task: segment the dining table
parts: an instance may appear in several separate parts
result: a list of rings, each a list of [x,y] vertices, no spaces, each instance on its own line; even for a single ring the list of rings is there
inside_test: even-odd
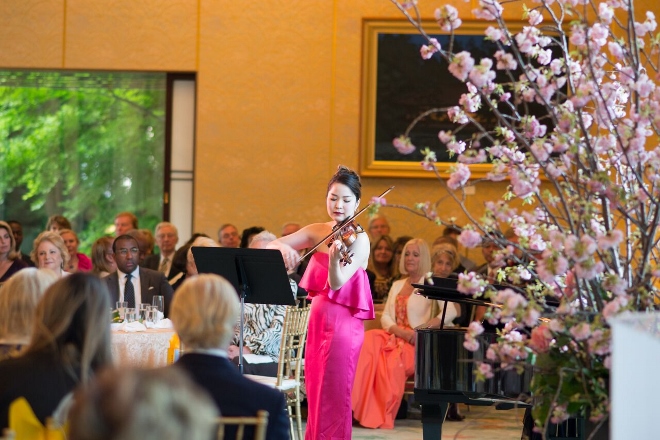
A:
[[[126,366],[140,368],[154,368],[168,365],[168,352],[172,338],[176,334],[173,328],[150,328],[142,331],[126,331],[119,329],[113,329],[111,332],[111,348],[114,364],[122,367]]]

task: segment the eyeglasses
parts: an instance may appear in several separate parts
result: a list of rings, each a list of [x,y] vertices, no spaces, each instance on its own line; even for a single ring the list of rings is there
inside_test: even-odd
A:
[[[122,256],[127,256],[129,252],[132,254],[136,255],[139,253],[139,249],[134,247],[129,249],[124,248],[117,250],[118,251],[116,252]]]

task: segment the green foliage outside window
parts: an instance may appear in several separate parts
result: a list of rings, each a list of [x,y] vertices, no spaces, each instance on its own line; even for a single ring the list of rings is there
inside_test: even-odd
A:
[[[88,254],[94,239],[111,232],[115,213],[129,210],[138,216],[141,228],[152,229],[161,218],[164,174],[166,75],[161,73],[139,73],[0,71],[0,219],[22,221],[26,236],[22,248],[25,253],[30,252],[33,238],[44,229],[49,215],[62,214],[70,220],[81,241],[80,251]]]

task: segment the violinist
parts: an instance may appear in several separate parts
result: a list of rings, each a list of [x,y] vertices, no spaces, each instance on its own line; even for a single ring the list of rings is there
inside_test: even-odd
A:
[[[301,258],[298,249],[313,248],[318,242],[323,242],[312,256],[307,269],[300,283],[307,291],[311,300],[311,311],[305,355],[305,375],[308,405],[306,439],[332,438],[337,439],[350,439],[352,434],[351,391],[364,335],[364,320],[374,319],[374,310],[366,270],[370,249],[368,235],[354,222],[347,226],[344,222],[355,214],[361,199],[361,184],[358,174],[344,166],[340,166],[329,182],[326,199],[326,208],[331,221],[311,224],[290,235],[269,243],[268,247],[280,250],[288,270],[294,268]]]

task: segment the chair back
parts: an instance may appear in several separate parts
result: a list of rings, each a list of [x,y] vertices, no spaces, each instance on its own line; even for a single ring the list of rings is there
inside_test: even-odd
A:
[[[66,427],[59,426],[52,418],[48,418],[45,426],[41,423],[33,411],[31,405],[23,396],[13,401],[9,407],[9,433],[13,433],[17,439],[28,440],[40,440],[44,439],[51,440],[66,440]]]
[[[265,440],[266,436],[269,413],[264,410],[259,410],[255,417],[242,416],[230,417],[221,416],[218,420],[218,425],[217,440],[225,440],[226,427],[234,427],[236,433],[235,440]],[[253,430],[254,434],[251,439],[244,438],[246,431],[246,427],[250,427],[254,429],[247,429],[248,432]]]
[[[293,379],[299,382],[302,368],[302,362],[307,335],[308,325],[310,313],[310,306],[300,308],[296,306],[287,306],[285,316],[278,363],[278,370],[276,386],[280,388],[285,380]]]

